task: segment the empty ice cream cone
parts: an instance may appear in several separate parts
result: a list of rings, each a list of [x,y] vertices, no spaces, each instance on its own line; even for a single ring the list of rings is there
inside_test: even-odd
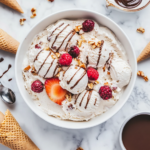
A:
[[[4,3],[2,4],[6,5],[11,8],[21,13],[24,13],[22,9],[16,0],[0,0],[0,3]]]
[[[137,60],[137,62],[140,62],[150,57],[150,41],[147,45],[138,57]]]
[[[19,42],[12,37],[4,31],[1,29],[0,30],[0,50],[2,50],[10,52],[14,54],[16,54],[17,50],[19,46]]]
[[[5,115],[3,116],[1,112],[0,115],[0,122],[1,120],[0,125],[1,123],[0,130],[0,143],[8,147],[13,150],[39,150],[39,149],[31,140],[24,132],[21,128],[16,120],[12,115],[9,110],[7,110]]]

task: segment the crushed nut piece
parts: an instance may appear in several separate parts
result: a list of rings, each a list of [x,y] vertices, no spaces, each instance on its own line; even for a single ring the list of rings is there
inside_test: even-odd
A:
[[[93,89],[93,85],[94,87],[93,83],[88,83],[88,85],[89,89]]]
[[[25,68],[24,69],[25,72],[29,70],[31,68],[30,65]]]
[[[108,70],[107,74],[110,75],[110,72]]]
[[[58,77],[60,76],[60,73],[59,73],[55,76]]]
[[[106,69],[106,68],[104,65],[103,70],[104,73]]]
[[[46,47],[43,49],[49,51],[51,49],[48,47]]]
[[[87,42],[91,45],[95,44],[95,42],[93,41],[89,41]]]
[[[77,43],[78,41],[78,46],[81,47],[83,40],[78,40]]]
[[[31,15],[31,18],[34,18],[36,15],[36,13],[35,13]]]
[[[38,75],[34,66],[33,65],[31,72],[33,75]]]
[[[142,33],[146,32],[145,31],[145,29],[141,27],[137,29],[137,32]]]
[[[82,42],[87,42],[84,37],[85,36],[81,35]]]
[[[68,93],[67,95],[66,93],[66,98],[70,103],[72,98],[71,94],[72,93]]]
[[[137,74],[139,76],[144,77],[145,76],[143,71],[138,71]]]
[[[105,85],[109,85],[109,83],[107,82],[105,83],[103,84]]]
[[[78,32],[82,29],[82,25],[77,26],[75,27],[75,31]]]
[[[86,67],[87,66],[83,63],[82,63],[79,65],[80,67],[85,69]]]
[[[101,45],[101,41],[98,41],[97,46],[98,47],[102,46]]]
[[[36,12],[36,8],[32,8],[31,11],[32,13]]]
[[[58,68],[58,72],[62,71],[61,70],[61,68]]]
[[[78,150],[84,150],[84,149],[80,147],[78,148],[76,149]]]
[[[99,84],[99,80],[98,82],[96,79],[95,84]]]
[[[78,69],[77,65],[76,67],[75,65],[75,69]]]
[[[24,25],[24,21],[27,21],[25,20],[27,19],[24,18],[20,19],[20,25]]]
[[[50,56],[54,59],[58,58],[54,55],[52,55]]]
[[[56,53],[57,58],[61,57],[60,56],[60,53]]]
[[[150,81],[149,80],[147,76],[145,76],[143,77],[146,82]]]

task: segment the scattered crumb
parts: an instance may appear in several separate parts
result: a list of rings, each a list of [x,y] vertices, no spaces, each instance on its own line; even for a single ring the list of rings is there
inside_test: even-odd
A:
[[[24,18],[20,19],[20,25],[24,25],[24,21],[27,21],[25,20],[27,19]]]
[[[147,83],[149,80],[147,76],[145,76],[143,71],[138,71],[137,74],[138,76],[143,78]]]
[[[88,85],[89,89],[93,89],[93,85],[94,87],[93,83],[88,83]]]
[[[145,31],[145,29],[141,27],[137,29],[137,32],[142,33],[146,32]]]
[[[36,8],[32,8],[31,11],[32,13],[31,18],[34,18],[36,15]]]
[[[49,0],[47,1],[54,2],[54,0],[53,0]]]

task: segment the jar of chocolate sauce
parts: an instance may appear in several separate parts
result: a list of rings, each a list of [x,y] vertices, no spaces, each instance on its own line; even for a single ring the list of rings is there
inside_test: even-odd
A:
[[[119,138],[120,145],[122,149],[123,150],[150,150],[150,112],[141,112],[139,113],[134,115],[124,122],[124,123],[121,128]]]

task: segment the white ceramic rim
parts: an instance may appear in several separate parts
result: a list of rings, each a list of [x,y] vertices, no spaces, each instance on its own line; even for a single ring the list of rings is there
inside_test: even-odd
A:
[[[54,15],[57,15],[64,12],[70,13],[68,12],[73,11],[81,11],[85,13],[90,13],[101,16],[103,18],[104,18],[109,21],[113,23],[117,28],[117,29],[121,31],[124,35],[130,46],[132,50],[134,62],[135,71],[137,72],[137,68],[136,57],[135,53],[133,49],[133,47],[127,36],[123,30],[112,20],[108,18],[108,17],[98,13],[94,11],[90,11],[85,9],[69,9],[61,11],[60,11],[53,13],[52,14],[47,16],[34,25],[27,34],[24,39],[20,44],[16,55],[15,64],[15,75],[18,88],[24,100],[31,110],[41,118],[46,121],[50,123],[59,127],[70,129],[84,129],[93,127],[98,125],[106,121],[119,111],[125,103],[129,97],[132,91],[135,84],[136,78],[136,74],[135,72],[134,77],[132,73],[133,78],[129,93],[127,94],[126,99],[125,101],[121,103],[120,107],[111,113],[111,114],[101,121],[97,121],[97,122],[90,125],[78,126],[73,126],[75,127],[69,126],[68,126],[66,122],[65,125],[59,124],[56,123],[42,117],[42,113],[39,113],[31,107],[29,103],[26,99],[25,94],[24,96],[22,89],[21,91],[21,87],[19,83],[17,71],[17,61],[19,57],[19,52],[21,49],[21,47],[25,39],[36,26],[45,20]]]
[[[123,143],[122,137],[122,133],[125,126],[128,122],[129,121],[133,118],[140,115],[150,115],[150,111],[141,111],[137,113],[135,113],[124,121],[120,129],[119,138],[119,142],[122,150],[126,150],[126,149]]]

